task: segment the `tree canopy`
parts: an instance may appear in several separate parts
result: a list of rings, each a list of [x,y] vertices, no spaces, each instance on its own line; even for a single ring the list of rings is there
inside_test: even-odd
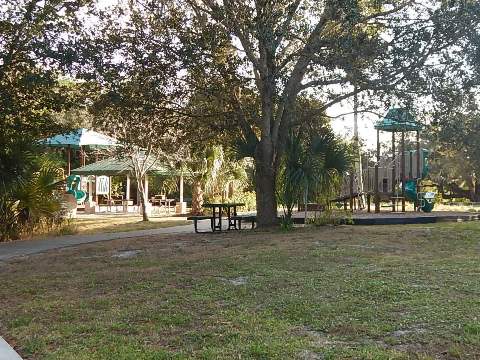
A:
[[[371,103],[373,99],[383,100],[383,107],[394,101],[401,101],[411,106],[428,88],[429,67],[438,64],[443,73],[454,74],[464,63],[459,50],[454,57],[450,53],[465,42],[468,35],[478,22],[478,4],[474,2],[463,2],[459,5],[447,5],[439,1],[418,1],[410,0],[394,2],[380,1],[326,1],[313,2],[297,0],[267,1],[245,1],[227,0],[220,2],[205,0],[185,0],[185,5],[189,7],[188,22],[182,34],[191,51],[186,61],[194,82],[198,79],[210,78],[212,74],[234,81],[237,91],[228,92],[232,109],[236,110],[230,126],[238,126],[239,131],[256,140],[255,151],[258,220],[262,226],[276,222],[275,178],[285,148],[286,138],[293,120],[293,110],[299,95],[305,93],[314,94],[323,104],[320,111],[360,93],[367,94]],[[254,107],[251,101],[242,101],[242,88],[246,88],[255,94]],[[218,61],[218,53],[224,54],[225,61]]]

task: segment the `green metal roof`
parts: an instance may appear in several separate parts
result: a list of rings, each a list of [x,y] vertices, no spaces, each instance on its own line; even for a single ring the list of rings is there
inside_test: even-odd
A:
[[[118,145],[116,139],[101,133],[91,130],[83,128],[80,128],[64,134],[59,134],[49,138],[40,141],[41,144],[51,147],[65,147],[69,146],[76,149],[80,148],[81,146],[93,148],[107,148]]]
[[[413,131],[422,130],[422,124],[416,121],[414,117],[410,114],[408,110],[404,108],[394,108],[390,109],[383,119],[379,121],[375,124],[375,129],[390,132]]]
[[[128,174],[133,175],[131,160],[127,158],[121,159],[115,157],[111,157],[79,168],[74,169],[70,172],[75,175],[107,175],[109,176],[122,175],[126,176]],[[148,172],[149,175],[178,176],[182,174],[180,170],[173,169],[166,165],[156,161],[150,168]]]

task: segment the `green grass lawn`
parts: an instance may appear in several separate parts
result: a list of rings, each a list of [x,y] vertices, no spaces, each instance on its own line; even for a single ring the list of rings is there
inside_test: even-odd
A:
[[[480,223],[424,226],[330,227],[299,230],[289,233],[255,232],[230,233],[221,235],[185,235],[112,241],[52,252],[0,265],[0,333],[27,359],[373,359],[480,359]],[[120,250],[138,250],[135,257],[117,257]]]
[[[72,222],[76,233],[87,234],[105,233],[130,231],[145,230],[170,227],[175,226],[186,225],[191,223],[184,218],[166,217],[151,217],[149,222],[143,222],[141,216],[98,216],[93,218],[81,218],[73,219]]]
[[[149,222],[142,221],[141,215],[131,215],[127,216],[121,215],[111,215],[94,215],[88,216],[82,215],[77,218],[71,219],[62,224],[59,228],[51,229],[39,229],[33,234],[24,238],[41,239],[47,237],[53,237],[58,236],[79,234],[84,235],[89,235],[103,233],[110,233],[157,229],[191,224],[191,221],[187,221],[185,217],[151,217]]]

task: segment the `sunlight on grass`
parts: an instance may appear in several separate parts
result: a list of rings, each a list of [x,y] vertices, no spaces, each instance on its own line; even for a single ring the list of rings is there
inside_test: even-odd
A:
[[[348,226],[302,229],[287,233],[252,231],[206,235],[183,234],[104,242],[49,253],[4,264],[0,278],[0,331],[26,359],[353,359],[476,359],[480,349],[480,325],[476,309],[480,307],[479,256],[480,224],[472,222],[417,226]],[[133,255],[124,258],[117,255],[128,251]]]
[[[75,227],[77,233],[86,234],[106,233],[130,231],[154,229],[170,227],[175,226],[186,225],[190,223],[185,218],[171,217],[152,217],[149,222],[143,222],[141,216],[113,216],[109,215],[104,217],[100,216],[92,218],[84,217],[73,220],[73,224]]]

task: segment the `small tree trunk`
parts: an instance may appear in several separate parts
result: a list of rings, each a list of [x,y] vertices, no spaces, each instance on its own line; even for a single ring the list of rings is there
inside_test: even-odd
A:
[[[195,215],[199,215],[202,213],[203,199],[203,193],[201,181],[197,180],[195,180],[192,187],[192,214]]]
[[[475,194],[476,181],[475,174],[473,174],[470,176],[469,187],[469,195],[470,201],[474,202],[476,197]]]
[[[149,214],[148,216],[146,202],[144,194],[142,195],[141,193],[141,198],[142,216],[142,220],[145,222],[151,221],[149,219]]]
[[[144,179],[141,178],[143,177],[137,177],[137,183],[140,196],[140,203],[142,216],[142,220],[146,222],[150,221],[149,220],[149,217],[147,211],[147,200],[145,194],[145,188],[143,183]]]

